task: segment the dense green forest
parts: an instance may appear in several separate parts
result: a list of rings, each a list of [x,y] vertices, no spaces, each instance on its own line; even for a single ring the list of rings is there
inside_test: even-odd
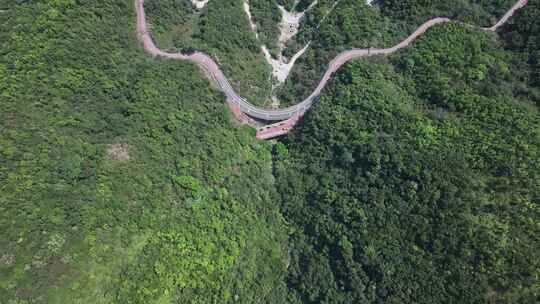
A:
[[[540,5],[539,1],[534,1],[529,4],[526,10],[519,11],[516,15],[503,30],[502,34],[506,42],[506,48],[510,50],[516,55],[513,63],[517,66],[516,70],[522,73],[519,78],[523,80],[536,88],[540,87]],[[538,105],[540,105],[540,96],[537,92],[528,94],[534,98]]]
[[[514,95],[513,88],[528,84],[504,81],[514,78],[511,56],[500,48],[500,42],[485,34],[458,25],[448,24],[433,29],[399,56],[370,62],[363,60],[349,64],[338,74],[326,93],[305,117],[304,124],[277,146],[277,185],[285,218],[292,225],[291,256],[288,281],[297,303],[536,303],[540,295],[540,259],[537,254],[540,244],[540,117],[537,107],[522,95]]]
[[[533,1],[495,35],[457,24],[436,25],[409,48],[392,57],[353,61],[342,68],[294,132],[273,142],[256,141],[254,130],[234,122],[223,97],[193,64],[150,58],[136,41],[133,0],[3,0],[0,11],[0,304],[50,303],[512,303],[540,303],[540,113],[540,1]],[[415,26],[433,16],[443,15],[480,25],[492,24],[514,1],[380,1],[371,8],[362,0],[342,0],[322,24],[321,20],[335,1],[323,0],[306,15],[302,29],[288,53],[310,39],[314,44],[281,92],[286,102],[309,92],[330,58],[342,49],[374,45],[387,46],[406,36]],[[269,74],[239,0],[212,0],[199,12],[186,0],[146,0],[147,13],[156,43],[168,50],[202,50],[214,56],[243,97],[263,103],[270,89]],[[250,0],[261,40],[275,47],[279,18],[272,1]],[[292,10],[295,0],[274,0]],[[301,0],[295,10],[302,11],[311,1]]]
[[[0,219],[0,303],[219,303],[232,302],[283,303],[285,295],[285,227],[272,199],[271,150],[269,143],[256,141],[252,130],[232,122],[222,95],[213,90],[197,68],[187,63],[153,60],[142,51],[135,39],[133,1],[58,1],[9,2],[0,18]]]

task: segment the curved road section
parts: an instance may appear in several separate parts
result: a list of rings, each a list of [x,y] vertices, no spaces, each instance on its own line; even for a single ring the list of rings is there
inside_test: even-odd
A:
[[[390,48],[382,49],[356,49],[345,51],[339,54],[332,60],[318,85],[312,93],[306,99],[291,107],[280,109],[266,109],[257,107],[251,104],[236,93],[219,67],[212,59],[209,55],[201,52],[195,52],[191,54],[175,53],[171,53],[160,50],[153,41],[149,32],[144,9],[144,0],[135,0],[136,11],[137,15],[137,35],[145,50],[154,57],[161,57],[169,59],[184,60],[192,61],[204,70],[207,74],[219,87],[231,102],[238,106],[244,113],[252,117],[269,121],[281,121],[286,120],[296,115],[301,116],[311,107],[317,96],[319,96],[331,77],[342,65],[351,60],[357,58],[391,54],[406,47],[430,28],[440,23],[451,22],[449,18],[435,18],[426,22],[419,27],[408,37],[398,44]],[[518,0],[495,25],[489,28],[482,28],[487,31],[495,31],[507,22],[510,17],[519,9],[525,6],[529,0]]]

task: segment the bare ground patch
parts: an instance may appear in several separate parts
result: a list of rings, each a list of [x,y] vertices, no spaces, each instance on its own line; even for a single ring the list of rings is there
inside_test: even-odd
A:
[[[115,143],[117,144],[112,144],[108,145],[107,152],[108,158],[113,161],[125,162],[130,160],[129,148],[130,148],[128,144],[124,143]]]

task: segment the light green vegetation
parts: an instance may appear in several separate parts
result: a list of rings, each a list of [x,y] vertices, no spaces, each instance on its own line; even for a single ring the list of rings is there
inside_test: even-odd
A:
[[[285,226],[272,201],[272,181],[269,143],[255,141],[253,130],[233,124],[222,96],[210,87],[197,68],[187,63],[155,60],[147,56],[135,41],[133,1],[35,1],[31,3],[9,2],[10,11],[0,17],[0,104],[0,232],[0,303],[172,303],[223,303],[237,300],[246,303],[280,303],[284,298]]]

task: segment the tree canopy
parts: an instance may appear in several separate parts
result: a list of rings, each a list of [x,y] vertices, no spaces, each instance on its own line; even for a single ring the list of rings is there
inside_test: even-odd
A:
[[[540,286],[537,279],[540,261],[535,253],[539,247],[540,117],[535,106],[501,88],[490,88],[491,83],[497,83],[511,75],[509,58],[489,36],[451,23],[434,28],[400,56],[391,58],[391,62],[359,60],[346,66],[305,118],[304,123],[280,144],[277,166],[277,184],[283,215],[293,226],[291,260],[287,281],[298,303],[532,303],[537,299]]]
[[[9,304],[76,303],[537,303],[539,298],[540,198],[540,102],[539,41],[540,1],[533,1],[496,34],[459,24],[443,24],[431,29],[408,48],[392,56],[353,61],[339,70],[314,106],[289,135],[272,142],[256,141],[254,130],[233,120],[222,93],[213,88],[198,68],[190,63],[149,57],[136,40],[133,0],[40,0],[32,1],[4,0],[0,6],[0,302]],[[287,101],[298,100],[310,87],[333,55],[344,48],[392,45],[431,15],[444,15],[480,25],[490,25],[511,3],[507,1],[379,1],[371,8],[364,1],[341,0],[318,30],[318,24],[335,2],[322,0],[302,19],[305,24],[288,51],[309,40],[314,40],[310,53],[306,53],[281,93]],[[240,94],[259,102],[270,91],[269,73],[243,11],[242,0],[211,0],[203,10],[196,10],[188,0],[146,0],[146,7],[152,33],[160,47],[171,51],[201,49],[217,60]],[[266,1],[252,0],[253,15],[267,44],[276,43],[276,11]],[[296,1],[275,0],[280,4],[292,9]],[[304,10],[311,1],[299,1],[296,10]]]

